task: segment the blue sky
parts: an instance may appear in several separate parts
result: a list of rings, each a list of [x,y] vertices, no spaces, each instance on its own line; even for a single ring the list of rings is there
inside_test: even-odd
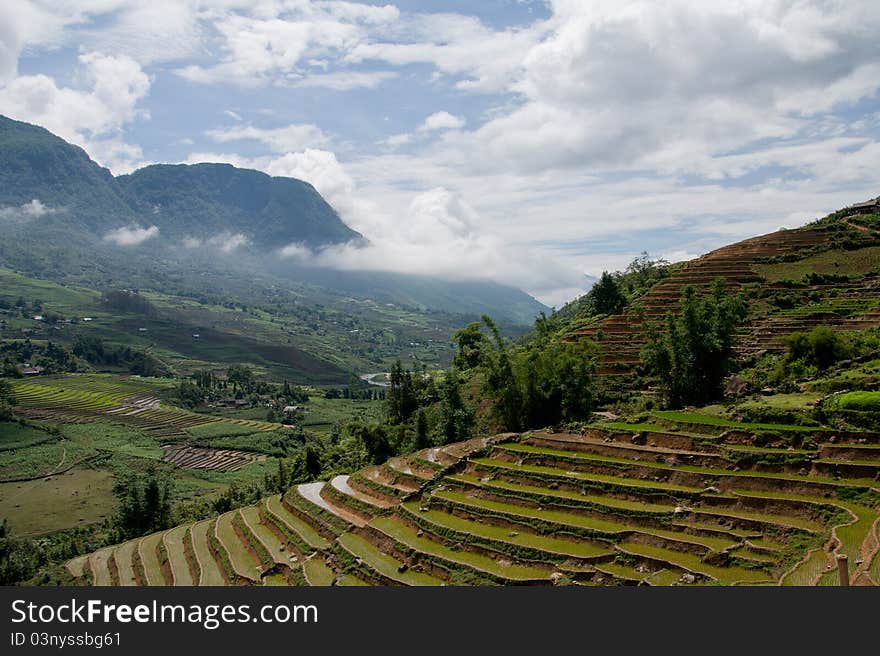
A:
[[[690,1],[522,0],[357,2],[289,0],[11,1],[0,27],[0,113],[39,124],[80,145],[117,175],[154,162],[223,161],[311,181],[350,224],[371,239],[369,249],[341,248],[314,253],[296,244],[279,244],[275,255],[325,266],[490,278],[521,287],[550,305],[560,305],[585,290],[588,276],[623,267],[642,251],[672,260],[688,258],[731,241],[808,221],[840,207],[880,194],[880,48],[880,4],[873,1],[732,0],[722,3]]]

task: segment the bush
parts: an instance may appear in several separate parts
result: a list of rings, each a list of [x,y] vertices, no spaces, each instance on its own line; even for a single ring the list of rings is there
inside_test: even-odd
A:
[[[838,404],[841,409],[868,412],[880,412],[880,392],[859,391],[843,394],[838,397]]]
[[[789,367],[798,362],[824,370],[836,363],[849,357],[851,352],[850,346],[844,336],[827,326],[818,326],[809,333],[798,332],[788,335],[784,341],[787,351],[785,361],[785,365]]]

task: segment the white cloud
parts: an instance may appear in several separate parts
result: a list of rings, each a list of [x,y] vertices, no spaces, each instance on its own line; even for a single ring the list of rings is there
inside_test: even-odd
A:
[[[62,211],[58,208],[55,208],[44,205],[39,199],[33,199],[29,202],[18,206],[12,206],[0,207],[0,218],[10,218],[27,220],[39,218],[45,215]]]
[[[409,133],[397,133],[381,141],[382,144],[392,149],[395,149],[413,142],[414,136]]]
[[[222,54],[219,63],[206,66],[192,64],[177,70],[178,74],[192,81],[202,83],[233,83],[242,86],[257,86],[276,81],[289,81],[302,83],[311,61],[332,58],[348,51],[367,39],[372,30],[397,20],[400,12],[392,5],[374,6],[343,2],[294,2],[290,3],[268,3],[255,7],[250,14],[219,10],[212,14],[212,28],[217,34]],[[374,76],[350,76],[325,74],[322,81],[314,82],[315,86],[328,86],[339,88],[376,84],[385,78]]]
[[[456,116],[446,111],[439,111],[427,117],[423,123],[419,126],[418,131],[423,132],[428,132],[442,130],[453,130],[463,128],[467,121],[462,117]]]
[[[330,247],[314,252],[301,244],[289,244],[280,250],[280,255],[302,263],[348,270],[393,271],[414,274],[442,276],[451,279],[490,279],[531,289],[548,289],[581,284],[581,276],[575,269],[542,259],[541,254],[529,248],[513,247],[480,230],[481,217],[460,195],[439,186],[419,193],[402,194],[408,198],[403,205],[383,204],[365,196],[333,154],[327,151],[309,150],[301,153],[291,153],[263,165],[269,174],[295,177],[310,182],[340,214],[343,220],[367,239],[368,245],[354,243]]]
[[[313,74],[307,75],[293,82],[293,86],[309,88],[325,88],[340,91],[346,91],[358,88],[374,89],[384,82],[398,77],[398,73],[390,71],[360,72],[356,71],[341,71],[337,72],[317,75]]]
[[[103,240],[122,246],[134,246],[139,245],[152,238],[156,237],[159,232],[159,228],[154,225],[147,228],[132,225],[118,228],[109,232],[104,236]]]
[[[243,246],[247,245],[250,241],[244,234],[225,231],[205,238],[191,236],[183,239],[181,243],[185,249],[190,250],[201,248],[211,248],[219,250],[220,252],[228,254]]]
[[[505,166],[531,173],[557,167],[648,168],[659,158],[668,167],[685,166],[695,158],[709,158],[767,140],[793,137],[808,126],[807,117],[868,97],[880,89],[878,51],[870,42],[880,28],[880,7],[876,3],[830,2],[826,6],[805,2],[761,2],[699,3],[677,0],[662,3],[555,0],[552,33],[523,56],[522,74],[510,88],[519,93],[524,102],[459,139],[456,148],[467,151],[475,166]]]
[[[246,245],[249,241],[247,237],[240,233],[222,233],[207,240],[207,244],[218,247],[222,253],[230,253],[240,247]]]
[[[476,18],[450,13],[425,13],[401,16],[392,39],[375,39],[357,44],[345,58],[347,62],[354,63],[371,60],[376,60],[399,66],[422,63],[433,65],[438,73],[459,78],[455,82],[456,88],[476,92],[497,92],[505,90],[520,74],[524,53],[537,44],[548,29],[547,23],[539,22],[528,27],[495,31]],[[442,75],[435,75],[433,81],[442,80]]]
[[[327,145],[330,141],[320,128],[311,124],[293,124],[282,128],[266,129],[249,126],[237,126],[208,130],[205,134],[216,142],[223,143],[244,140],[252,140],[260,142],[272,151],[280,153],[299,150],[312,147],[321,147]]]
[[[138,118],[148,115],[136,105],[150,92],[150,80],[138,63],[126,56],[115,56],[92,52],[78,56],[79,73],[82,89],[58,86],[54,79],[42,74],[18,76],[0,89],[0,113],[22,120],[38,124],[67,140],[83,146],[101,163],[122,172],[129,170],[140,163],[142,155],[139,147],[127,144],[121,138],[122,126]]]

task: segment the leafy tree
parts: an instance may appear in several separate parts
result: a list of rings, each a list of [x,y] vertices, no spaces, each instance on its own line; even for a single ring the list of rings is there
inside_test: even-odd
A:
[[[459,369],[463,371],[475,368],[481,364],[483,352],[487,345],[487,339],[485,334],[481,330],[481,324],[478,322],[473,322],[456,332],[453,338],[457,347],[457,352],[454,358],[454,365]]]
[[[470,437],[474,420],[473,414],[465,405],[461,397],[460,388],[461,384],[459,371],[454,366],[446,372],[441,387],[441,409],[440,428],[444,443],[449,443]]]
[[[370,426],[365,424],[353,424],[349,429],[351,434],[361,442],[367,453],[369,459],[372,464],[380,464],[396,454],[396,449],[385,426],[381,425]]]
[[[733,348],[735,326],[745,317],[745,307],[741,297],[727,295],[722,279],[715,279],[710,296],[697,298],[695,287],[689,286],[684,289],[678,314],[667,313],[664,330],[658,330],[656,326],[648,326],[648,342],[641,355],[649,372],[658,377],[667,404],[673,408],[690,404],[701,405],[720,398],[723,390],[723,380],[732,367],[735,356]]]
[[[116,537],[119,541],[126,540],[169,528],[171,521],[171,482],[166,478],[160,479],[155,470],[151,468],[143,475],[133,474],[120,480],[114,487],[117,503],[115,522]]]
[[[668,260],[660,258],[652,260],[646,251],[639,255],[627,267],[619,279],[621,284],[622,290],[627,296],[630,302],[638,298],[655,284],[670,275]]]
[[[414,450],[424,449],[430,446],[430,442],[428,432],[428,423],[427,416],[424,409],[420,408],[416,414],[416,428],[415,435]]]
[[[492,395],[494,402],[494,413],[497,421],[508,430],[516,431],[521,429],[522,423],[521,413],[522,403],[522,395],[513,368],[507,346],[497,326],[491,318],[484,314],[483,321],[490,331],[491,335],[491,348],[485,350],[482,360],[482,365],[486,371],[485,388]]]
[[[229,382],[233,384],[233,393],[237,395],[239,391],[248,393],[252,392],[255,380],[253,372],[251,368],[245,365],[232,365],[227,370],[227,377]]]
[[[491,331],[492,347],[486,351],[484,359],[486,393],[492,398],[496,422],[504,429],[513,431],[557,424],[562,421],[575,421],[588,419],[592,408],[592,387],[593,347],[588,341],[567,344],[549,338],[516,351],[510,351],[492,320],[484,316],[484,321]]]
[[[419,407],[419,401],[417,396],[412,374],[409,370],[404,370],[399,360],[392,366],[389,376],[389,386],[386,391],[386,402],[389,423],[396,425],[409,422],[413,414]]]
[[[600,315],[610,315],[619,313],[626,304],[626,298],[622,292],[616,276],[604,271],[600,279],[593,287],[588,294],[593,314]]]
[[[0,379],[0,420],[8,420],[12,419],[13,415],[12,409],[15,403],[15,398],[12,386],[7,380]]]

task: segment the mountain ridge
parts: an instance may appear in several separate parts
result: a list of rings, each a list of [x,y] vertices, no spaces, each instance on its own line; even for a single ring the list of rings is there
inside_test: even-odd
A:
[[[366,244],[366,239],[346,224],[310,183],[219,163],[151,165],[117,178],[89,158],[87,152],[39,126],[0,116],[0,227],[9,238],[0,242],[0,264],[31,275],[98,288],[157,286],[163,292],[167,279],[197,281],[197,276],[233,273],[255,283],[263,276],[270,284],[323,286],[329,290],[394,304],[468,315],[489,314],[510,322],[527,326],[539,312],[550,309],[520,289],[478,278],[453,284],[441,277],[408,275],[391,272],[347,271],[297,266],[275,255],[293,242],[314,249],[345,243]],[[457,294],[446,293],[447,285],[456,286]]]

